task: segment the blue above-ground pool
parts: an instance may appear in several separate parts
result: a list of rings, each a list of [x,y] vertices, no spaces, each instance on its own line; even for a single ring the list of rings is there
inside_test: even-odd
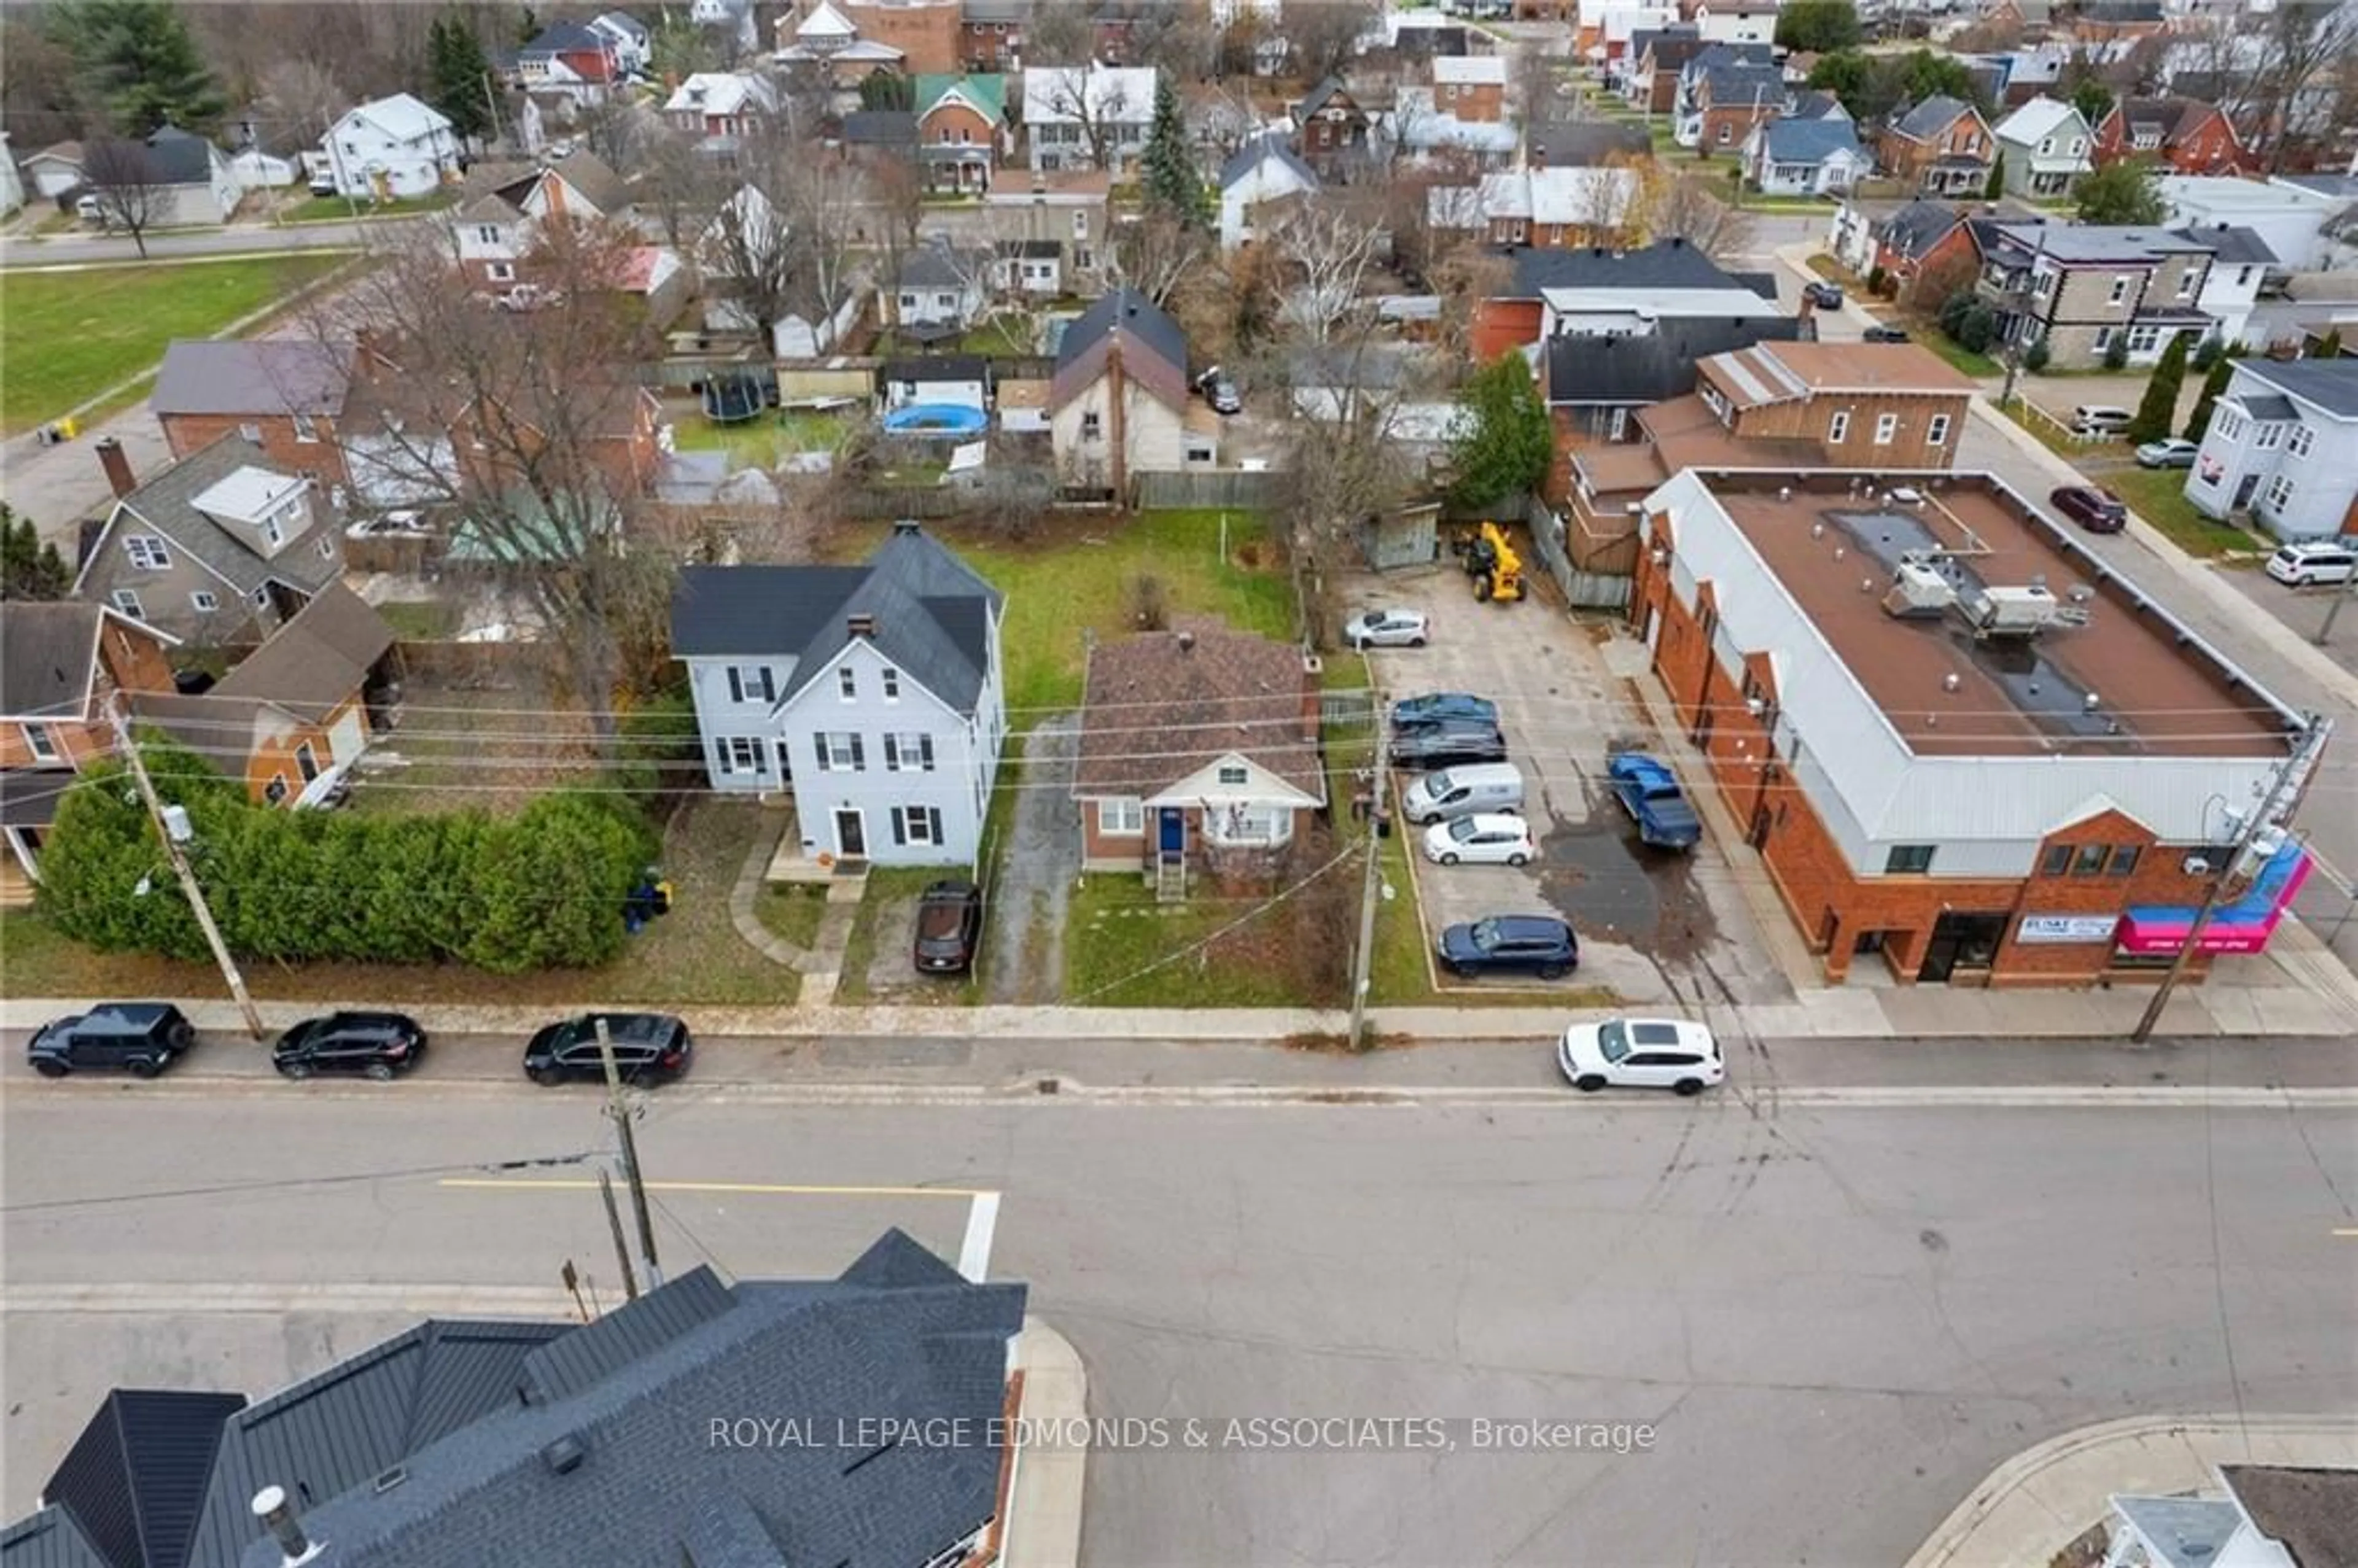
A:
[[[983,433],[987,427],[987,415],[968,406],[946,404],[914,404],[885,414],[882,426],[887,434],[954,437],[972,437]]]

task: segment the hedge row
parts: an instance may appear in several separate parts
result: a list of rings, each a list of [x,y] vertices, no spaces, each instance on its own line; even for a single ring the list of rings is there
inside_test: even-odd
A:
[[[188,808],[194,831],[191,859],[227,946],[243,959],[288,962],[467,963],[496,972],[601,965],[618,957],[625,938],[622,904],[657,848],[642,817],[615,797],[558,793],[540,798],[513,818],[474,810],[392,817],[256,806],[198,755],[165,743],[143,743],[142,753],[163,797]],[[209,952],[130,778],[115,763],[93,773],[64,800],[43,851],[38,905],[62,934],[97,948],[202,959]]]

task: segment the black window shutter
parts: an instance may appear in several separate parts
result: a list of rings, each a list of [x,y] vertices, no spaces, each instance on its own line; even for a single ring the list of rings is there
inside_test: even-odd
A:
[[[833,771],[829,750],[829,736],[825,732],[818,732],[815,735],[817,770],[822,771]]]
[[[932,737],[928,734],[920,737],[921,764],[923,771],[935,771],[935,755]]]
[[[743,694],[741,672],[736,666],[732,665],[727,668],[727,675],[731,702],[740,702],[743,701]]]
[[[893,843],[897,846],[906,845],[906,815],[903,807],[893,807],[891,811],[891,823]]]
[[[772,669],[765,665],[761,668],[761,697],[766,704],[774,700]]]
[[[900,756],[895,735],[888,733],[883,740],[883,759],[886,771],[899,771],[900,763]]]
[[[852,771],[864,771],[864,753],[861,737],[855,732],[849,737],[850,742]]]

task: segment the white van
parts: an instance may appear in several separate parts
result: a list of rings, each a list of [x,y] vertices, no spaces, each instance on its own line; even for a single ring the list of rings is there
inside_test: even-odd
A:
[[[1412,824],[1450,820],[1478,813],[1515,813],[1520,811],[1525,796],[1524,783],[1519,769],[1511,763],[1496,762],[1455,766],[1421,775],[1403,794],[1403,812]]]

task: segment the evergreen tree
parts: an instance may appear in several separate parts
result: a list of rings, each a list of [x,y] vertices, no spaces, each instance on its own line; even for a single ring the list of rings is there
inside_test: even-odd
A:
[[[2071,92],[2071,102],[2087,123],[2093,133],[2108,114],[2114,103],[2114,93],[2101,78],[2091,75],[2082,80]]]
[[[2181,433],[2186,439],[2199,443],[2203,439],[2212,416],[2216,401],[2223,393],[2232,376],[2234,366],[2232,355],[2223,354],[2212,362],[2201,384],[2199,395]]]
[[[1995,157],[1989,176],[1986,179],[1983,194],[1985,201],[1996,202],[2005,195],[2006,159],[2004,152],[2000,151]]]
[[[2086,224],[2147,226],[2160,224],[2165,215],[2154,168],[2145,160],[2134,159],[2112,163],[2081,178],[2076,188],[2079,221]]]
[[[2186,333],[2174,333],[2150,379],[2135,416],[2125,434],[2129,440],[2139,443],[2164,439],[2169,435],[2185,374],[2188,353]]]
[[[1457,403],[1468,419],[1451,451],[1455,474],[1449,498],[1459,508],[1475,509],[1518,495],[1537,486],[1545,477],[1554,455],[1553,429],[1530,368],[1520,354],[1508,351],[1476,372],[1459,390]]]
[[[197,134],[210,134],[226,111],[227,99],[199,53],[181,16],[168,0],[81,0],[55,14],[52,35],[70,52],[92,98],[103,106],[114,127],[124,135],[143,138],[168,124]]]
[[[1204,182],[1188,145],[1173,76],[1165,72],[1158,74],[1152,121],[1142,157],[1143,194],[1148,207],[1167,212],[1187,226],[1196,226],[1206,221],[1210,212]]]
[[[463,19],[453,16],[435,19],[429,34],[429,102],[450,120],[458,136],[472,142],[481,137],[493,124],[489,95],[489,62],[477,36]]]
[[[0,600],[56,600],[63,597],[70,585],[72,574],[63,561],[55,545],[41,543],[32,519],[17,515],[5,501],[0,501]]]
[[[2317,347],[2309,357],[2320,360],[2331,360],[2339,358],[2343,354],[2343,341],[2340,328],[2336,326],[2330,329],[2320,340]]]

